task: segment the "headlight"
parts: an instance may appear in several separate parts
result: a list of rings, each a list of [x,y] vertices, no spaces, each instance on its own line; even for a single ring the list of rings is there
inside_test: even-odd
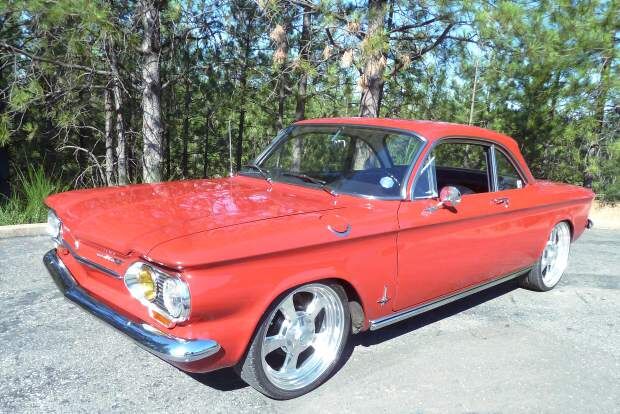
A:
[[[129,268],[125,276],[125,283],[132,296],[139,300],[145,300],[151,302],[156,299],[156,289],[157,277],[151,267],[141,263],[136,263]]]
[[[161,316],[170,321],[170,324],[186,321],[189,316],[190,310],[190,298],[189,289],[186,283],[175,275],[169,274],[146,263],[140,262],[136,262],[130,266],[126,272],[124,279],[125,284],[131,295],[138,300],[152,312],[152,316],[159,321],[166,324],[162,319]]]
[[[174,318],[179,318],[189,311],[189,293],[187,285],[179,279],[173,278],[169,278],[164,280],[162,288],[162,294],[164,305],[169,314]]]
[[[59,239],[62,225],[62,223],[53,210],[48,210],[47,223],[47,233],[54,239]]]

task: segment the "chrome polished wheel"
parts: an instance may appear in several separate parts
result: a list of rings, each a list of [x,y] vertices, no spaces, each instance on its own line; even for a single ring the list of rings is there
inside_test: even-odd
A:
[[[565,222],[561,222],[556,225],[551,232],[541,258],[540,267],[543,283],[548,287],[553,287],[560,279],[567,266],[571,239],[569,225]]]
[[[342,301],[336,292],[330,287],[320,284],[309,284],[296,289],[287,295],[268,316],[269,324],[262,339],[261,352],[261,361],[263,370],[268,380],[275,386],[284,390],[296,390],[307,386],[315,381],[332,366],[337,357],[345,332],[347,314]]]

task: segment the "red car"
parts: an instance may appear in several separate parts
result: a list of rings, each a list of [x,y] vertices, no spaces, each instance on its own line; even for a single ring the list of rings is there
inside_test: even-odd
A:
[[[440,122],[350,118],[301,121],[282,131],[257,159],[233,177],[74,191],[48,197],[50,233],[57,245],[43,260],[64,296],[124,333],[152,353],[185,371],[204,372],[235,366],[243,379],[262,393],[277,399],[293,398],[314,389],[333,372],[351,333],[379,329],[518,276],[524,287],[541,291],[553,289],[566,269],[570,245],[591,223],[587,216],[594,194],[586,188],[534,179],[513,138],[480,128]]]

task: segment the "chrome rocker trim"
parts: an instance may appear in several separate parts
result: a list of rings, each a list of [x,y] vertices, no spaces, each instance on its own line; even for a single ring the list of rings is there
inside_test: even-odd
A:
[[[133,339],[143,348],[166,361],[174,363],[184,363],[196,361],[210,356],[219,351],[220,346],[216,341],[209,339],[200,339],[188,340],[168,335],[149,325],[133,321],[111,309],[91,296],[79,286],[64,264],[58,257],[55,249],[46,252],[43,262],[57,286],[66,298],[79,305],[87,311]]]
[[[424,303],[416,307],[410,308],[370,321],[370,331],[377,330],[389,325],[396,323],[455,301],[497,285],[515,278],[530,270],[533,267],[528,267],[498,278],[464,290],[452,295],[436,300]]]

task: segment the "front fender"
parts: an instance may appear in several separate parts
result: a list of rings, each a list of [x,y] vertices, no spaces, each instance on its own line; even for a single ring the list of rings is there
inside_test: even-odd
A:
[[[380,317],[391,311],[391,306],[383,306],[377,303],[386,287],[391,296],[395,288],[397,257],[397,228],[395,214],[398,204],[394,203],[387,208],[353,214],[349,213],[346,218],[351,225],[349,237],[340,237],[327,230],[320,213],[305,214],[294,218],[270,220],[210,231],[171,243],[151,253],[157,259],[178,257],[184,268],[183,275],[189,284],[192,301],[192,312],[189,325],[174,328],[176,334],[188,338],[212,338],[221,345],[221,354],[214,362],[208,360],[189,366],[180,366],[185,370],[202,372],[234,365],[240,361],[264,313],[279,295],[297,286],[326,279],[340,279],[351,285],[359,297],[367,320]]]

